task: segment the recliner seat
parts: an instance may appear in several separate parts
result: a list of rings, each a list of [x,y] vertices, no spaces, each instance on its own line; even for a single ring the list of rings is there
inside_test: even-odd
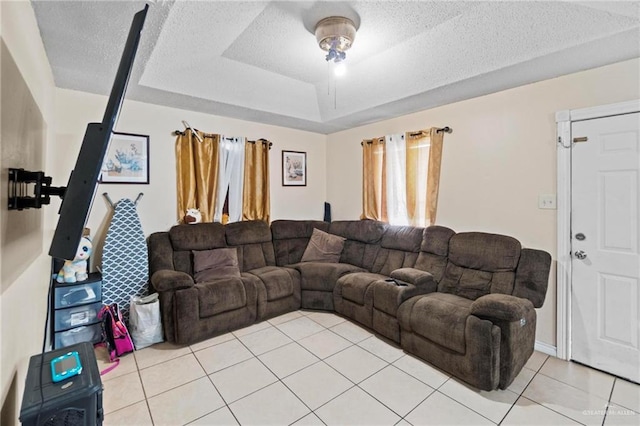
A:
[[[508,387],[534,351],[536,316],[533,301],[521,297],[522,289],[536,287],[538,295],[537,300],[546,293],[548,273],[543,281],[530,275],[533,257],[539,265],[533,269],[549,270],[551,259],[549,255],[538,250],[522,249],[518,241],[508,236],[474,232],[454,234],[449,241],[449,252],[445,269],[436,292],[413,297],[400,306],[397,314],[401,329],[401,345],[404,349],[453,374],[478,388],[488,390]]]

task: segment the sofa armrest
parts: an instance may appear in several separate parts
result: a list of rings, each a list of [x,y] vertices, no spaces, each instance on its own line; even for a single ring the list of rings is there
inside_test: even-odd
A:
[[[533,352],[535,344],[536,318],[536,312],[533,304],[530,300],[514,296],[502,294],[488,294],[477,299],[470,305],[471,315],[488,320],[500,328],[501,337],[500,342],[500,372],[499,389],[505,389],[510,385],[521,370]]]
[[[475,300],[471,305],[471,314],[484,319],[504,321],[523,321],[534,308],[533,304],[530,300],[504,294],[498,294],[494,293],[483,296]]]
[[[151,275],[151,282],[155,290],[159,292],[189,288],[194,286],[194,279],[188,274],[183,272],[172,270],[160,270]]]
[[[415,268],[400,268],[391,272],[390,277],[394,279],[406,282],[415,286],[422,290],[421,293],[430,293],[436,291],[437,285],[433,276],[431,273]]]

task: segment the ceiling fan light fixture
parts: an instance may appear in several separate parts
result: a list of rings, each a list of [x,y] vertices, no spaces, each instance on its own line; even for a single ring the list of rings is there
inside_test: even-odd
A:
[[[328,52],[333,50],[342,53],[342,59],[344,59],[344,52],[351,47],[355,38],[356,28],[352,20],[344,17],[333,16],[325,18],[318,22],[315,29],[315,36],[320,48]]]

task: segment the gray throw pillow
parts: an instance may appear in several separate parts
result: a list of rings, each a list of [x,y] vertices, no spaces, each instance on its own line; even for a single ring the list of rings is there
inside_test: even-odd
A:
[[[221,248],[212,250],[198,251],[193,251],[194,261],[194,278],[196,283],[209,282],[219,278],[230,277],[240,277],[237,253],[237,248]]]
[[[315,262],[338,263],[344,246],[345,238],[324,232],[314,227],[312,235],[306,248],[301,260],[303,262]]]

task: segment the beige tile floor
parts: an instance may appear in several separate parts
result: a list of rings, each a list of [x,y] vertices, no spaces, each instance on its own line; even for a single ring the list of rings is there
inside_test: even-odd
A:
[[[488,425],[495,424],[562,425],[567,424],[640,425],[640,386],[574,363],[567,362],[536,352],[508,390],[488,392],[476,390],[404,352],[363,328],[330,313],[297,311],[190,346],[181,347],[162,343],[122,357],[120,366],[103,376],[105,421],[106,425],[374,425]],[[99,366],[104,369],[106,357],[105,349],[97,349]]]

